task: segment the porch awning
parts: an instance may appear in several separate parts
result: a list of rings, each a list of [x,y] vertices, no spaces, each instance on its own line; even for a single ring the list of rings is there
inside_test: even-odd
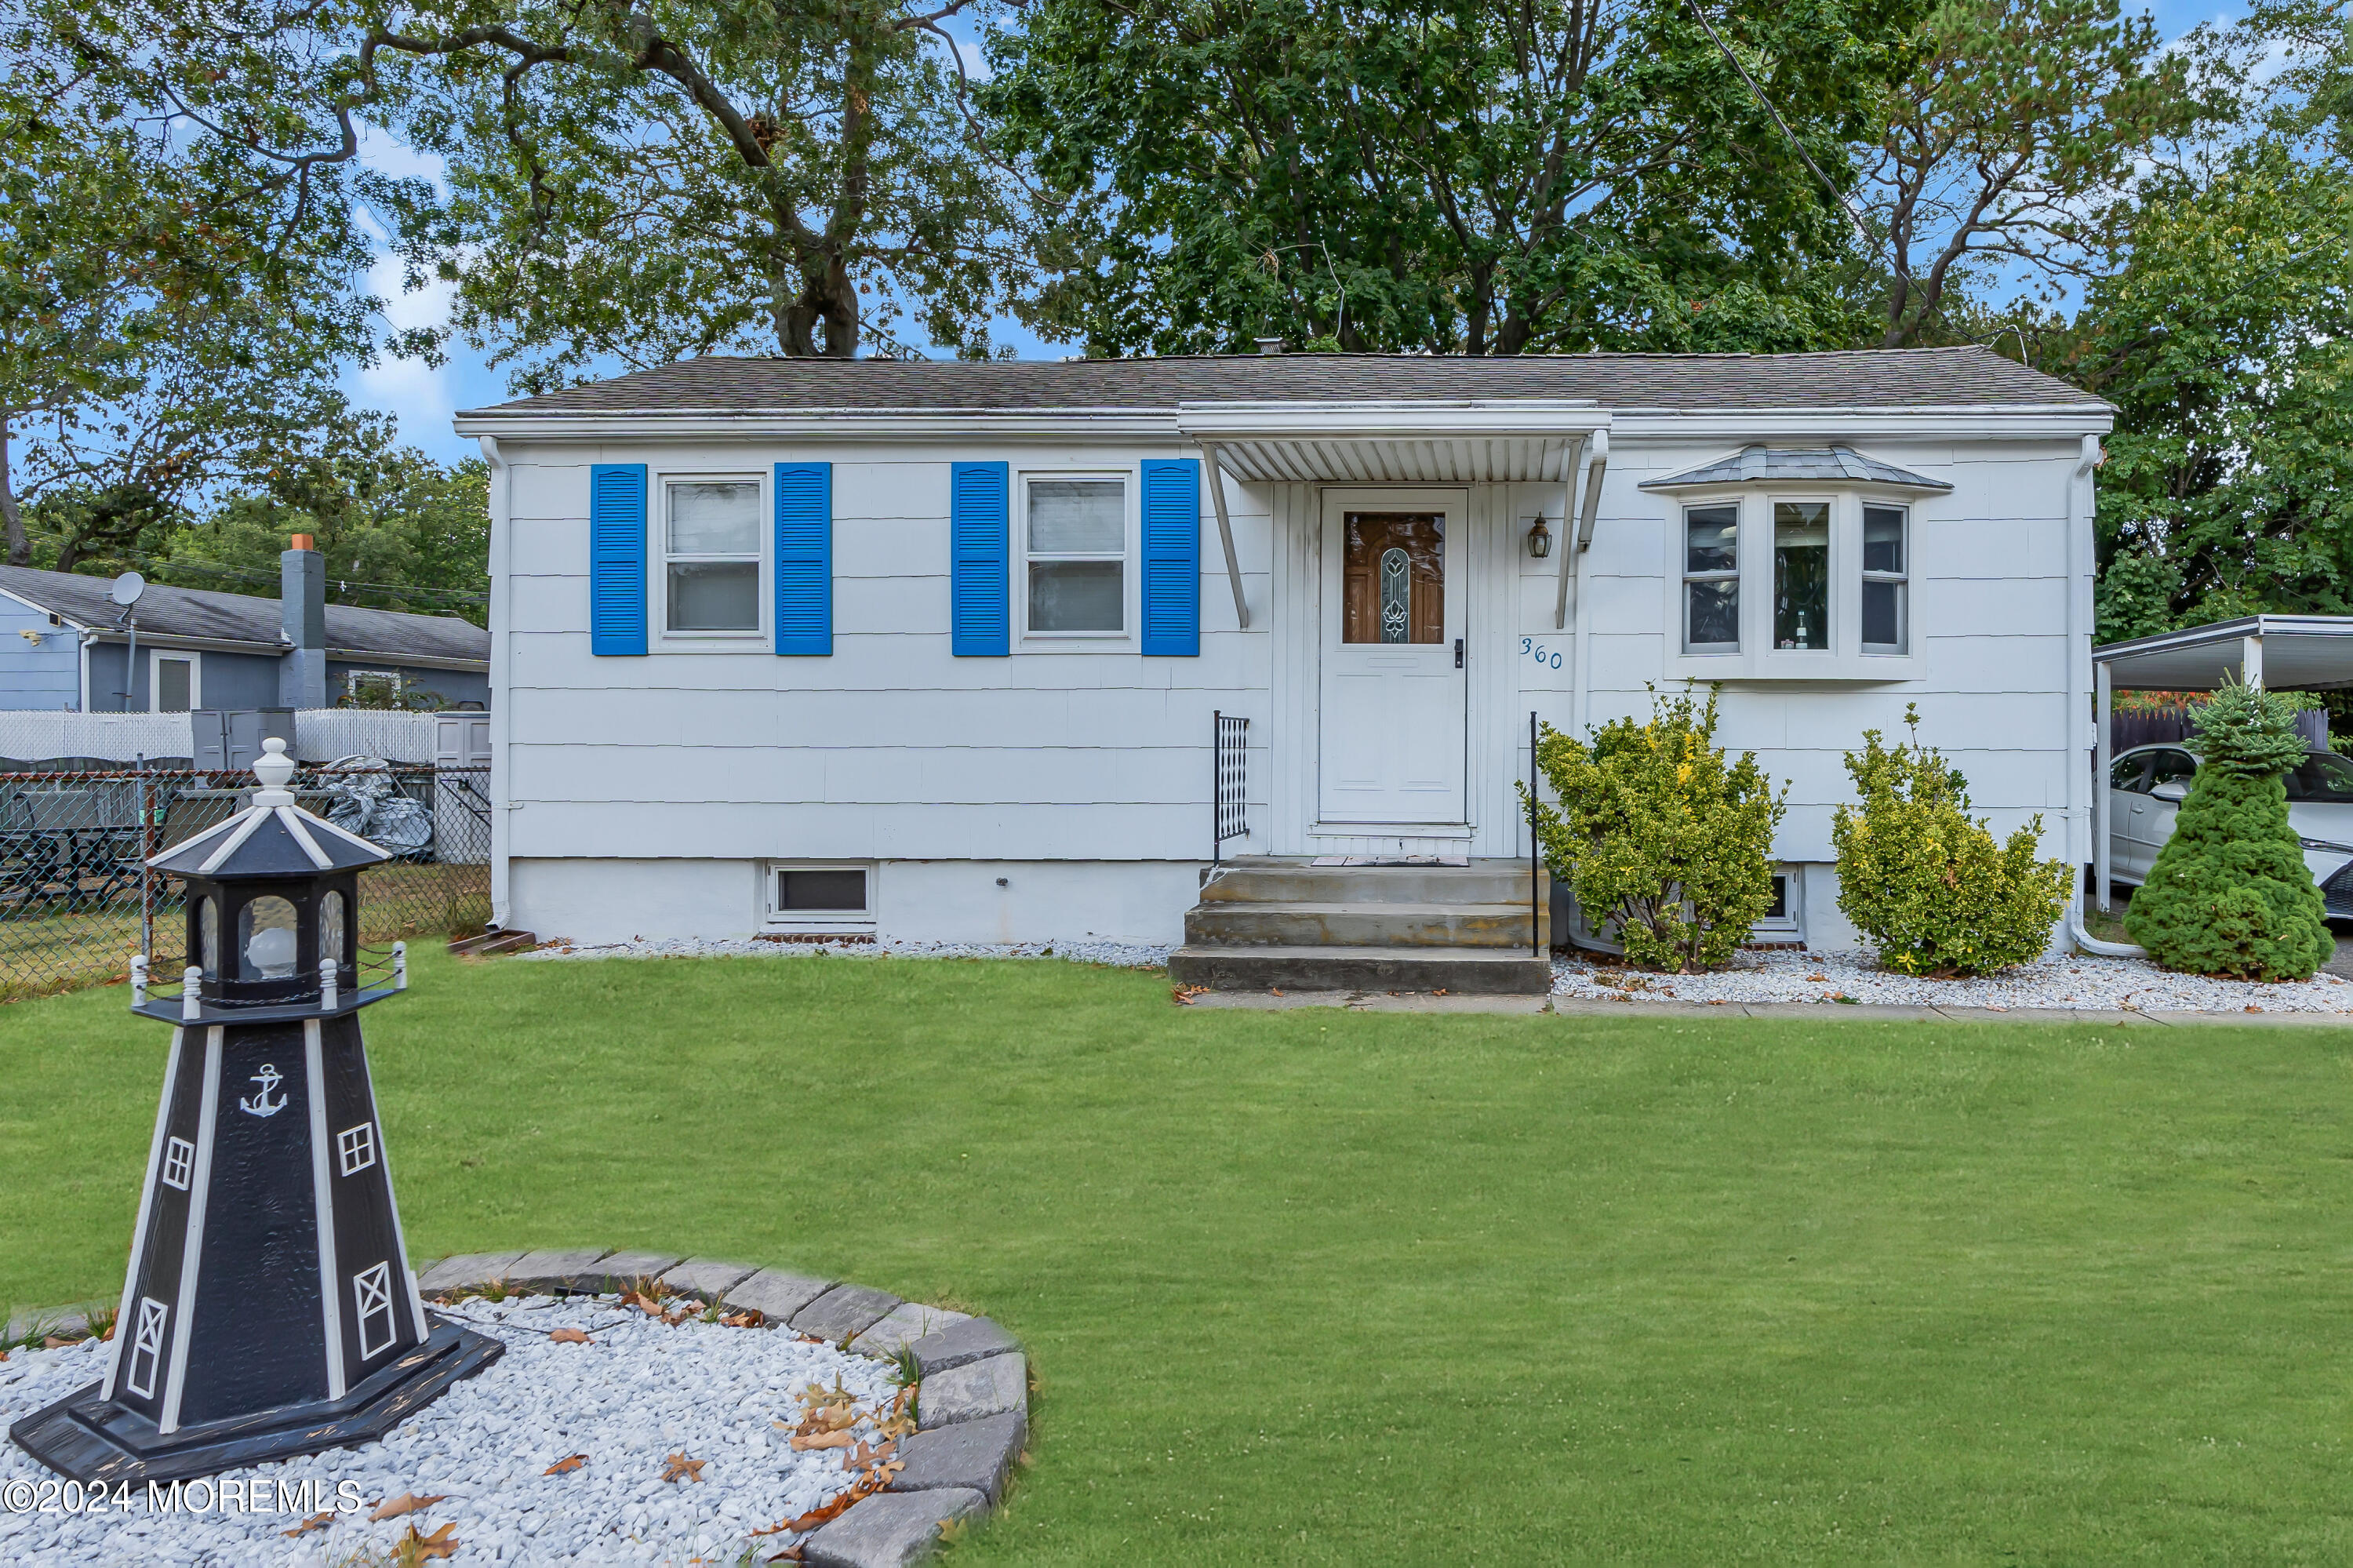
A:
[[[1585,437],[1609,425],[1609,414],[1590,400],[1503,399],[1451,401],[1179,404],[1177,424],[1183,436],[1214,449],[1219,468],[1241,480],[1275,482],[1454,483],[1562,482],[1571,477]]]
[[[1589,542],[1610,415],[1591,399],[1395,400],[1391,401],[1243,402],[1179,403],[1178,431],[1201,446],[1239,626],[1248,628],[1250,618],[1223,485],[1225,472],[1246,481],[1384,483],[1557,482],[1564,486],[1563,527],[1567,532],[1580,460],[1591,444],[1585,518],[1578,548]],[[1561,571],[1565,603],[1569,556],[1565,553]]]

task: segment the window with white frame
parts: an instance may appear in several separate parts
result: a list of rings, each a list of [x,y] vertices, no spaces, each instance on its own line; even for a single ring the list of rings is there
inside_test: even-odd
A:
[[[1908,510],[1901,506],[1865,503],[1862,515],[1861,646],[1864,653],[1900,654],[1908,652]]]
[[[761,484],[754,479],[669,480],[665,484],[662,592],[666,631],[688,636],[755,633],[760,630]]]
[[[150,683],[151,711],[161,713],[185,713],[200,705],[200,654],[192,652],[151,650]]]
[[[1687,508],[1684,514],[1683,651],[1693,653],[1737,652],[1739,644],[1738,505],[1727,503]]]
[[[1128,527],[1125,478],[1116,476],[1037,476],[1025,479],[1023,545],[1026,562],[1027,630],[1033,635],[1119,635],[1124,631],[1125,571]]]
[[[1831,551],[1831,503],[1827,501],[1776,501],[1772,507],[1774,535],[1772,647],[1778,650],[1827,650],[1830,646]]]
[[[871,927],[873,923],[873,868],[870,865],[771,863],[764,868],[765,916],[770,925],[839,927]]]

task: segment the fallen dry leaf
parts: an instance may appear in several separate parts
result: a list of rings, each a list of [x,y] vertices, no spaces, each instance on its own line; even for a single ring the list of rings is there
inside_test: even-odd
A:
[[[594,1342],[586,1332],[575,1328],[565,1327],[552,1331],[548,1337],[552,1342],[586,1344]]]
[[[288,1538],[298,1538],[316,1531],[327,1528],[333,1522],[336,1514],[332,1510],[325,1510],[311,1516],[294,1528],[281,1532]]]
[[[550,1476],[571,1473],[578,1469],[586,1463],[587,1456],[584,1453],[571,1455],[554,1463],[543,1471],[543,1475]]]
[[[383,1502],[370,1515],[371,1521],[379,1521],[420,1511],[435,1503],[446,1499],[447,1494],[421,1497],[412,1493],[405,1493],[398,1497]]]
[[[723,1316],[720,1320],[723,1326],[741,1328],[764,1328],[765,1321],[765,1314],[756,1309],[746,1309],[731,1315]]]
[[[65,1348],[75,1341],[57,1335],[49,1335],[43,1338],[42,1348],[48,1349]]]
[[[461,1543],[452,1534],[454,1524],[444,1524],[430,1536],[421,1535],[413,1523],[406,1534],[396,1545],[394,1561],[403,1568],[412,1568],[428,1560],[447,1559],[454,1555]]]
[[[661,1479],[667,1482],[684,1480],[701,1481],[701,1471],[708,1461],[689,1458],[681,1452],[667,1457]]]
[[[844,1431],[828,1431],[809,1435],[796,1435],[790,1440],[790,1446],[796,1451],[807,1451],[820,1449],[850,1447],[854,1440],[850,1433]]]

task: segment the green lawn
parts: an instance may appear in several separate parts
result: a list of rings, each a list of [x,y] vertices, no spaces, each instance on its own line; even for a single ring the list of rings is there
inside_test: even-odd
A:
[[[957,1563],[1643,1562],[2341,1563],[2353,1556],[2353,1031],[1265,1013],[1178,1010],[1159,978],[1061,965],[826,959],[464,966],[423,956],[412,993],[367,1015],[408,1233],[420,1255],[529,1244],[648,1244],[805,1266],[996,1314],[1032,1348],[1041,1380],[1029,1468],[1008,1513],[953,1553]],[[0,1298],[47,1304],[116,1287],[166,1041],[112,989],[0,1008]]]

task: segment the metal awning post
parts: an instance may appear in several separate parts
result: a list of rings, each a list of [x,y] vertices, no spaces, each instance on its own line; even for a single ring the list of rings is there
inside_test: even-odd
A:
[[[1577,552],[1573,540],[1577,493],[1591,454],[1590,443],[1581,438],[1563,465],[1563,487],[1560,532],[1560,557],[1556,574],[1556,630],[1565,629],[1572,577],[1577,570],[1574,564]]]
[[[1214,442],[1201,442],[1205,478],[1209,490],[1240,630],[1248,630],[1250,620],[1222,477]]]
[[[2242,637],[2241,641],[2241,679],[2248,686],[2263,687],[2263,640],[2259,628],[2255,633]]]

